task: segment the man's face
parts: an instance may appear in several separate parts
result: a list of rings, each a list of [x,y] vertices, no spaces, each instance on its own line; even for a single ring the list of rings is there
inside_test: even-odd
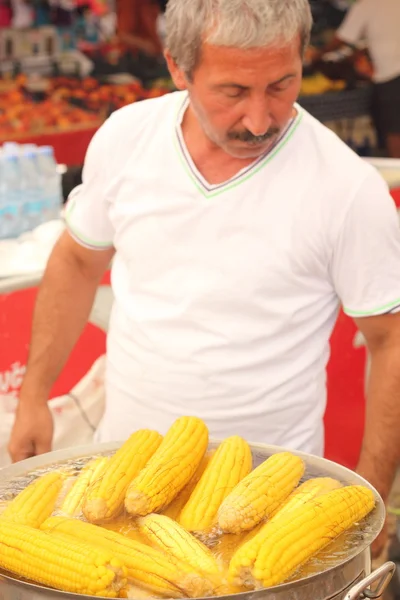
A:
[[[293,105],[297,98],[300,90],[302,74],[302,63],[300,53],[300,41],[297,37],[292,43],[282,48],[268,47],[248,50],[210,45],[206,43],[202,47],[200,59],[189,81],[167,53],[166,57],[176,85],[179,89],[187,89],[190,95],[191,107],[206,136],[216,145],[232,156],[239,158],[255,158],[265,153],[275,142],[293,115]]]

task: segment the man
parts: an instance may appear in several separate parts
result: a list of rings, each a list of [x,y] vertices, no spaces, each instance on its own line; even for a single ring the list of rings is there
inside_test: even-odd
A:
[[[374,69],[373,80],[375,84],[375,103],[374,110],[377,127],[383,138],[388,155],[393,158],[400,158],[400,35],[399,31],[400,23],[400,4],[398,0],[380,0],[378,4],[375,0],[357,0],[350,10],[339,28],[333,41],[325,51],[316,54],[314,58],[319,58],[324,52],[337,48],[344,44],[356,47],[360,42],[365,41],[373,62]]]
[[[295,104],[302,80],[302,54],[310,36],[311,18],[307,0],[169,0],[166,16],[166,59],[179,92],[126,107],[112,116],[95,136],[87,155],[82,185],[71,194],[66,216],[69,232],[62,236],[50,259],[38,297],[28,367],[20,395],[18,414],[8,449],[14,461],[51,449],[52,426],[47,397],[88,317],[98,283],[113,257],[112,282],[115,298],[108,337],[106,391],[108,404],[96,438],[100,441],[123,439],[136,429],[147,426],[164,432],[178,415],[191,414],[203,417],[215,438],[238,434],[250,441],[265,442],[317,454],[323,453],[323,418],[326,400],[325,369],[329,354],[329,339],[341,303],[365,336],[372,356],[367,425],[359,469],[387,498],[399,456],[400,380],[400,238],[396,210],[383,180],[331,132]]]

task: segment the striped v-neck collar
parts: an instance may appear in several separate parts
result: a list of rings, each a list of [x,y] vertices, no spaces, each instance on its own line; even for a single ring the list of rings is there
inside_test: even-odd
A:
[[[201,174],[194,163],[185,143],[181,126],[185,112],[189,104],[189,96],[185,93],[185,98],[180,104],[175,124],[175,145],[183,167],[199,191],[206,197],[211,197],[219,195],[239,185],[254,175],[273,159],[286,144],[292,136],[303,118],[303,111],[299,105],[295,105],[297,115],[293,117],[284,131],[271,148],[265,153],[253,162],[242,169],[231,178],[219,184],[210,184]]]

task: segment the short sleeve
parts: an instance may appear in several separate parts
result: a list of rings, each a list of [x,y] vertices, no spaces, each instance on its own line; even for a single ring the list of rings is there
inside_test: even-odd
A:
[[[358,0],[350,9],[347,14],[341,25],[336,32],[337,37],[342,41],[350,45],[357,45],[365,35],[367,22],[366,21],[366,7],[365,0]]]
[[[94,134],[86,154],[82,177],[82,184],[78,186],[70,193],[65,210],[65,219],[68,230],[74,239],[81,245],[94,250],[102,250],[113,246],[114,231],[109,216],[109,204],[107,200],[106,193],[110,177],[109,171],[110,163],[109,153],[111,145],[110,140],[110,119]]]
[[[399,219],[395,204],[384,181],[378,173],[371,172],[360,187],[346,215],[335,243],[332,260],[332,275],[334,287],[346,314],[352,317],[372,316],[400,311],[400,232]]]

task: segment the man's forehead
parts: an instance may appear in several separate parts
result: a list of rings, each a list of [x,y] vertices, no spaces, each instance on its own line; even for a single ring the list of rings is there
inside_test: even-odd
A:
[[[261,47],[244,49],[239,47],[214,45],[207,42],[203,42],[200,48],[200,54],[199,58],[212,64],[221,61],[238,65],[256,62],[278,59],[286,59],[300,54],[301,43],[300,36],[296,36],[296,38],[289,42],[278,42]]]
[[[292,43],[284,45],[267,46],[262,48],[245,49],[212,45],[205,42],[202,46],[197,67],[203,71],[210,79],[216,78],[225,80],[244,78],[252,79],[256,76],[265,79],[278,80],[290,74],[296,66],[301,65],[301,59],[298,46],[299,42],[296,38]]]

